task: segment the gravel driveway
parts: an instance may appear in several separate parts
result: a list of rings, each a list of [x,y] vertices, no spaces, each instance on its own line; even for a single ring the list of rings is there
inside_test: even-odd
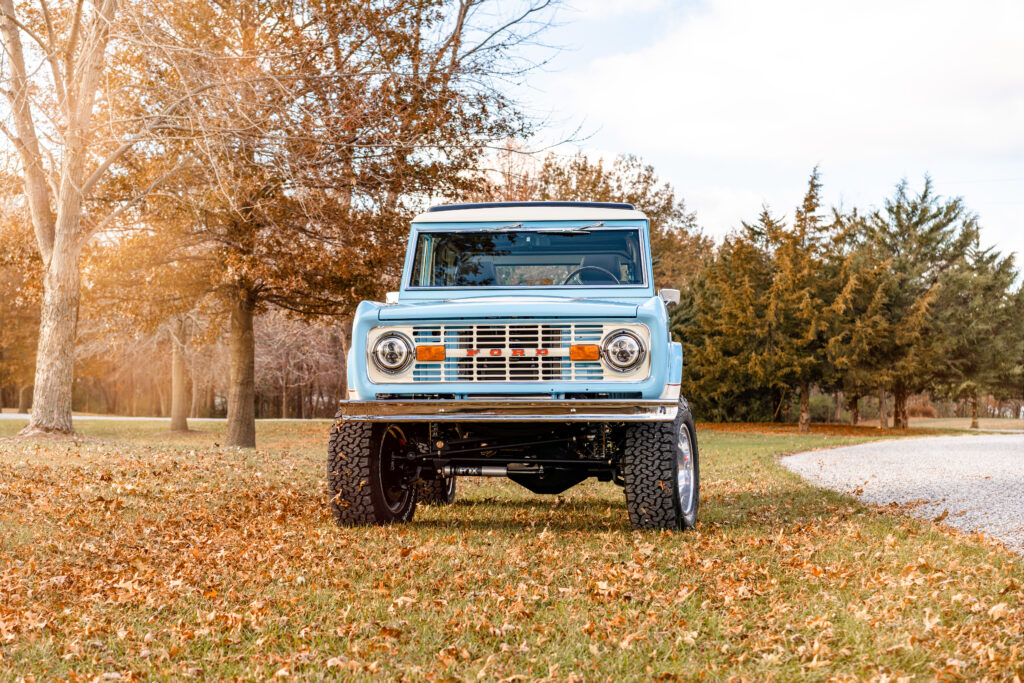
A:
[[[804,453],[781,458],[782,465],[816,484],[845,493],[856,493],[863,501],[876,504],[901,503],[921,503],[912,508],[912,514],[932,520],[945,514],[943,522],[964,531],[983,530],[1017,552],[1024,554],[1024,434],[987,434],[896,440]]]

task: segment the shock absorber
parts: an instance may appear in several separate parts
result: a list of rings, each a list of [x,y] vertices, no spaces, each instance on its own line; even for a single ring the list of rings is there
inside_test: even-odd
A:
[[[443,465],[440,469],[441,475],[445,477],[456,476],[507,477],[510,472],[514,474],[543,474],[543,467],[527,463],[514,463],[507,465]]]
[[[478,466],[462,465],[445,465],[441,467],[441,474],[446,477],[457,476],[505,477],[508,473],[508,467],[503,465],[482,465]]]

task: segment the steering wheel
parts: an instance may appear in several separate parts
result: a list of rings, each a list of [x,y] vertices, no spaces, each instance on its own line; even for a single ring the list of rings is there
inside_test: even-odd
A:
[[[613,273],[601,267],[595,266],[581,266],[569,274],[564,280],[562,284],[567,285],[571,279],[577,276],[581,273],[588,270],[600,272],[610,278],[614,284],[618,285],[620,282]],[[584,284],[581,281],[580,284]]]

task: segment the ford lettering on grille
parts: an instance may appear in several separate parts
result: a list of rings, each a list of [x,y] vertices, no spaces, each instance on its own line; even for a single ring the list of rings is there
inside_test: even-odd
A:
[[[482,354],[488,356],[496,357],[507,356],[513,357],[540,356],[563,356],[568,355],[568,351],[565,349],[530,348],[532,349],[514,348],[507,349],[501,348],[491,348],[487,349],[454,349],[446,354],[452,357],[474,357]]]
[[[392,331],[407,335],[415,345],[444,346],[444,361],[414,361],[406,372],[396,375],[375,377],[375,381],[383,383],[520,382],[555,381],[587,382],[602,381],[636,381],[647,375],[648,367],[638,368],[637,372],[626,374],[614,372],[599,360],[571,360],[570,347],[574,345],[599,345],[609,332],[628,326],[646,339],[650,336],[645,326],[628,323],[553,322],[549,323],[469,324],[423,324],[377,328],[380,334]]]

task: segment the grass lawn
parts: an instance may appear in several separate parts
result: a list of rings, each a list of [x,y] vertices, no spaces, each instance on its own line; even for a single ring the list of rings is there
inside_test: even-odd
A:
[[[871,439],[872,430],[811,434],[699,428],[703,473],[700,528],[692,534],[630,532],[620,488],[589,482],[558,497],[536,496],[510,482],[460,479],[458,502],[449,508],[420,507],[413,523],[404,527],[339,529],[331,521],[321,493],[328,423],[277,422],[258,425],[259,451],[221,448],[223,423],[197,423],[198,433],[172,438],[165,422],[81,422],[77,426],[94,440],[81,444],[0,442],[0,677],[86,680],[109,674],[106,680],[205,678],[305,678],[674,680],[679,679],[1010,679],[1024,672],[1024,562],[996,545],[806,485],[777,464],[777,454]],[[21,424],[0,421],[0,436],[14,433]]]
[[[912,427],[943,429],[949,429],[970,430],[971,418],[920,418],[912,417],[909,421]],[[979,428],[983,430],[1019,430],[1024,431],[1024,420],[1001,418],[979,418]]]

